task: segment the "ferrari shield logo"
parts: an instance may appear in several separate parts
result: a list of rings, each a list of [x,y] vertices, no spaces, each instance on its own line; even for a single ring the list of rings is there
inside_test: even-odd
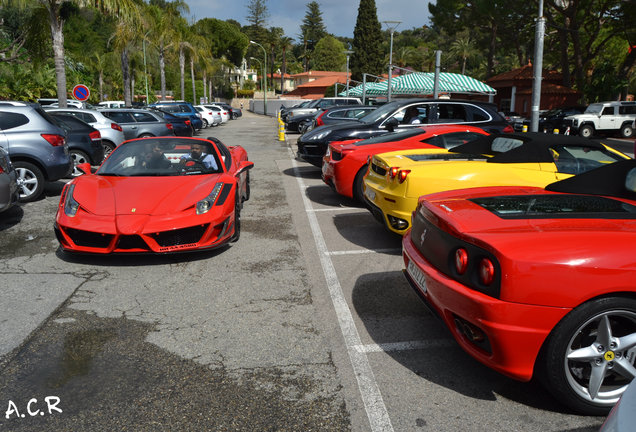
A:
[[[131,211],[132,213],[136,212],[136,208],[132,208]]]

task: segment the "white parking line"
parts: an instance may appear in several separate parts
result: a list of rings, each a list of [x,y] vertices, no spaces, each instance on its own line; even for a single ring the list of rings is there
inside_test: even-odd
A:
[[[308,209],[307,211],[316,212],[320,212],[339,211],[358,211],[361,213],[368,213],[367,209],[356,207],[332,207],[334,208],[313,209]]]
[[[458,344],[452,339],[442,339],[438,340],[427,340],[409,341],[393,343],[360,345],[351,347],[362,353],[388,352],[395,351],[417,350],[435,348],[443,348],[450,347]]]
[[[329,292],[350,359],[371,428],[371,432],[393,432],[393,427],[374,375],[367,358],[366,353],[358,351],[355,347],[362,346],[360,337],[351,313],[346,301],[332,261],[327,253],[327,247],[311,204],[305,193],[306,188],[291,148],[288,145],[288,150],[294,171],[301,193],[304,205],[314,239]]]
[[[357,250],[335,251],[327,251],[326,253],[331,256],[344,255],[364,254],[371,253],[397,253],[403,250],[400,248],[387,248],[385,249],[367,249]]]

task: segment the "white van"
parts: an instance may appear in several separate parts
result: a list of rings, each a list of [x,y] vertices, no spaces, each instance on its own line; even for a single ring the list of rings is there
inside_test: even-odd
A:
[[[97,106],[99,108],[122,108],[126,107],[126,105],[124,101],[106,101],[102,102],[99,102]]]

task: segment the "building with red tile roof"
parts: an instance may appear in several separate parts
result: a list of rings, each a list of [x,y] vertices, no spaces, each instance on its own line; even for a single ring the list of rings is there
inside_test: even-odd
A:
[[[534,76],[533,67],[530,63],[522,67],[489,78],[486,83],[498,91],[493,101],[501,111],[514,111],[526,117],[532,116],[531,109],[533,80]],[[562,73],[543,69],[542,73],[540,110],[546,110],[559,107],[580,105],[582,93],[576,90],[561,85],[562,81]]]

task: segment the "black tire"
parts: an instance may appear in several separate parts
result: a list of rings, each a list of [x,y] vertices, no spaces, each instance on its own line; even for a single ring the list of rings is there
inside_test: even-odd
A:
[[[634,349],[634,344],[627,346],[627,339],[636,337],[636,299],[624,297],[608,297],[589,301],[571,311],[552,331],[543,349],[539,362],[539,376],[543,384],[559,400],[577,412],[592,415],[606,415],[617,401],[633,378],[630,374],[634,367],[634,358],[627,357],[629,352]],[[596,386],[593,380],[594,376],[600,380]],[[595,397],[590,396],[595,393]]]
[[[76,177],[83,174],[82,172],[77,169],[77,165],[84,163],[91,163],[89,156],[84,152],[80,150],[70,150],[69,153],[73,163],[73,169],[71,173],[71,177]]]
[[[632,124],[626,124],[622,126],[620,130],[620,133],[623,138],[629,138],[633,137],[634,133],[634,131],[631,125]]]
[[[250,175],[249,170],[246,174],[246,191],[244,201],[250,200],[249,199],[251,194],[250,179]]]
[[[368,165],[365,164],[358,172],[354,178],[352,194],[354,199],[359,202],[364,204],[364,200],[363,179],[368,169]]]
[[[594,129],[592,126],[588,125],[583,125],[579,130],[579,135],[582,137],[587,138],[591,138],[594,134]]]
[[[138,138],[145,138],[154,137],[154,135],[149,133],[144,133],[140,135],[139,134]]]
[[[202,119],[202,128],[208,128],[209,126],[209,125],[206,119]]]
[[[235,215],[234,228],[234,232],[230,240],[230,242],[234,243],[238,241],[240,237],[241,228],[240,213],[240,201],[239,196],[237,196],[235,202]]]
[[[113,143],[109,141],[102,140],[102,145],[104,152],[104,159],[106,159],[110,154],[116,147],[117,146]]]
[[[17,161],[12,164],[14,165],[18,179],[19,201],[24,203],[36,200],[42,193],[44,186],[44,176],[41,170],[36,166],[28,162],[21,161]]]

